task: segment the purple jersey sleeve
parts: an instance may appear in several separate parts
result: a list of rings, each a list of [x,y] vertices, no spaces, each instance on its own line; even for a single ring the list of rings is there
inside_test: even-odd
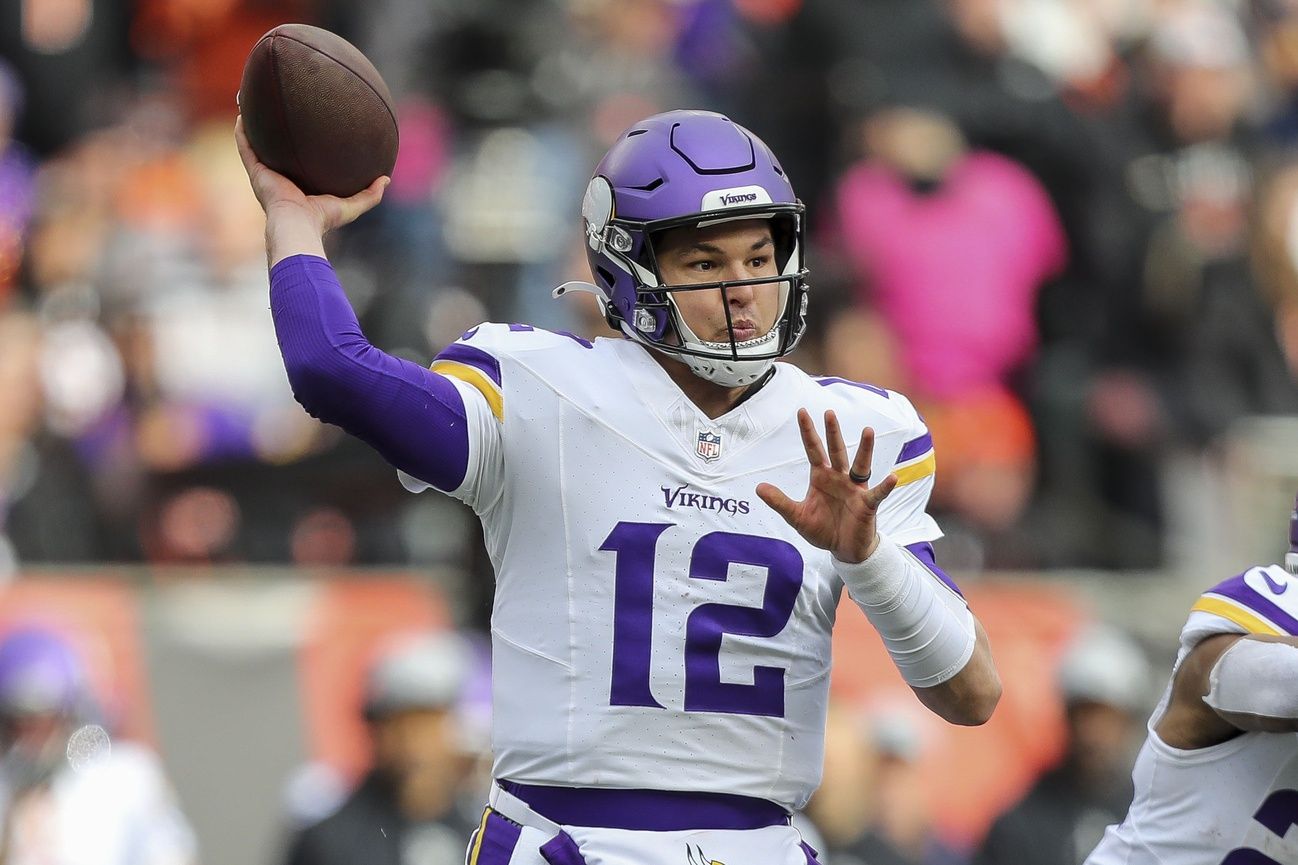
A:
[[[278,342],[295,398],[316,419],[339,426],[374,447],[391,465],[441,490],[451,492],[463,483],[468,466],[469,434],[464,401],[456,386],[444,376],[376,349],[362,334],[358,321],[330,263],[318,256],[298,255],[282,260],[271,269],[271,306]]]

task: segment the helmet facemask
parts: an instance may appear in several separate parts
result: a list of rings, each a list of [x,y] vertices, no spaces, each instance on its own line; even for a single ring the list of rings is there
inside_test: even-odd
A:
[[[608,324],[632,339],[686,364],[696,375],[725,387],[742,387],[759,380],[771,367],[775,359],[789,354],[804,333],[807,302],[806,270],[802,265],[803,248],[802,205],[764,205],[640,223],[610,219],[600,238],[604,260],[610,260],[635,281],[635,302],[626,315],[601,296]],[[768,220],[772,236],[777,274],[749,279],[666,285],[654,244],[665,232],[681,228],[704,228],[716,224],[758,219]],[[780,287],[775,321],[765,334],[741,340],[735,338],[729,290],[745,286],[759,287],[775,283]],[[679,294],[698,291],[720,291],[729,339],[721,342],[703,339],[688,325],[677,301]]]
[[[759,217],[767,222],[774,245],[773,254],[776,273],[770,276],[736,280],[666,285],[659,292],[643,291],[640,296],[655,293],[666,297],[670,326],[666,342],[654,346],[657,350],[678,356],[696,375],[726,387],[746,386],[756,381],[770,369],[775,359],[790,352],[802,333],[802,316],[805,294],[799,291],[800,301],[796,310],[791,304],[794,283],[802,277],[797,228],[799,215],[763,213],[755,216],[728,216],[722,220],[688,221],[685,226],[703,228],[723,222],[738,222]],[[766,332],[740,339],[736,334],[730,292],[743,286],[765,292],[772,283],[777,289],[775,316]],[[725,337],[719,341],[703,338],[691,327],[680,302],[686,295],[697,291],[719,292],[721,308],[725,316]],[[670,227],[651,232],[650,251],[658,250],[657,242]],[[662,264],[653,259],[650,267],[664,284]]]

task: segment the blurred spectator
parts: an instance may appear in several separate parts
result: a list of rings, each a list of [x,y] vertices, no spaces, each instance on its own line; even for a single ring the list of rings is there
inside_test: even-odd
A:
[[[825,861],[834,865],[955,865],[961,858],[933,834],[915,763],[921,753],[926,719],[905,706],[879,705],[865,713],[839,704],[832,704],[827,718],[825,763],[823,781],[805,810],[824,845]]]
[[[1266,121],[1264,131],[1275,144],[1292,147],[1298,140],[1298,5],[1289,0],[1258,0],[1249,4],[1256,33],[1259,69],[1268,88],[1266,95],[1270,117]]]
[[[45,423],[50,405],[43,383],[44,352],[53,347],[57,334],[43,335],[38,319],[23,313],[0,314],[0,577],[10,577],[18,563],[30,561],[93,559],[98,553],[103,525],[97,505],[85,493],[91,482],[71,446]]]
[[[1245,254],[1256,142],[1249,130],[1248,113],[1258,96],[1246,36],[1237,17],[1226,5],[1176,2],[1155,6],[1146,44],[1133,63],[1143,101],[1133,123],[1122,124],[1121,198],[1109,202],[1120,213],[1125,239],[1092,234],[1113,252],[1114,269],[1089,271],[1102,278],[1095,283],[1094,325],[1080,330],[1061,323],[1070,304],[1058,303],[1050,317],[1057,338],[1033,376],[1034,410],[1042,433],[1044,482],[1037,527],[1059,559],[1110,567],[1156,567],[1163,560],[1163,474],[1171,450],[1185,446],[1201,448],[1209,436],[1203,409],[1217,400],[1237,404],[1229,390],[1204,379],[1191,385],[1187,372],[1199,364],[1212,365],[1227,356],[1211,346],[1227,343],[1236,316],[1254,320],[1254,278]],[[1267,351],[1264,346],[1243,349],[1246,354]]]
[[[277,25],[288,22],[315,23],[316,0],[139,0],[135,5],[130,35],[133,50],[143,58],[161,65],[184,92],[186,103],[199,119],[232,119],[235,108],[232,96],[239,87],[243,61],[260,36]]]
[[[376,660],[367,681],[363,711],[370,730],[375,765],[335,813],[294,836],[285,862],[289,865],[461,865],[476,819],[462,810],[460,795],[474,760],[473,751],[466,749],[458,706],[471,684],[472,662],[467,645],[454,635],[445,634],[401,642]]]
[[[66,640],[49,629],[26,627],[13,630],[0,641],[0,729],[4,750],[0,763],[0,806],[4,827],[1,858],[12,865],[189,865],[196,861],[195,840],[155,755],[140,744],[112,740],[96,707],[83,664]]]
[[[1217,343],[1206,347],[1189,369],[1191,393],[1212,393],[1216,398],[1198,403],[1202,427],[1211,435],[1221,434],[1234,419],[1247,414],[1298,414],[1298,165],[1288,164],[1270,174],[1253,215],[1250,258],[1257,289],[1227,315],[1225,304],[1204,319],[1217,323]]]
[[[1064,702],[1067,731],[1066,751],[1058,764],[1044,773],[1024,798],[997,819],[974,859],[974,865],[1080,865],[1102,837],[1106,826],[1122,821],[1133,795],[1130,773],[1149,703],[1150,671],[1143,651],[1128,637],[1114,629],[1098,626],[1083,632],[1066,650],[1057,672],[1057,682]]]
[[[22,111],[23,101],[22,86],[12,69],[0,59],[0,311],[7,306],[16,282],[29,220],[35,203],[35,161],[26,148],[13,139],[14,123]]]
[[[0,301],[6,332],[25,334],[0,363],[38,378],[5,397],[13,416],[0,424],[0,512],[18,560],[302,561],[317,564],[466,561],[472,523],[400,497],[363,449],[310,420],[288,399],[266,317],[259,217],[233,160],[228,128],[244,55],[262,31],[289,19],[333,27],[372,55],[397,97],[403,140],[389,197],[373,215],[329,240],[369,336],[420,363],[481,318],[586,328],[583,311],[550,301],[549,290],[569,274],[581,183],[595,156],[629,119],[680,105],[727,109],[780,150],[806,201],[813,241],[843,238],[842,274],[821,254],[809,336],[795,361],[822,372],[911,388],[944,454],[937,494],[964,566],[1152,568],[1162,562],[1165,473],[1219,440],[1242,414],[1298,412],[1298,333],[1285,257],[1291,179],[1283,150],[1298,138],[1298,7],[1290,0],[1222,4],[1180,0],[516,0],[387,0],[362,7],[333,0],[148,0],[124,6],[67,0],[0,1]],[[414,523],[443,525],[432,552]],[[841,315],[841,285],[851,285],[851,312]]]
[[[126,74],[134,63],[128,40],[130,4],[96,3],[91,0],[0,0],[0,56],[17,70],[26,91],[25,107],[18,117],[16,138],[42,156],[55,153],[96,127],[115,120],[113,113],[119,107]]]
[[[1062,271],[1067,257],[1063,229],[1043,188],[1024,168],[994,153],[969,151],[961,133],[947,117],[917,107],[895,106],[875,112],[862,127],[868,158],[852,167],[836,185],[834,214],[840,247],[855,271],[858,308],[832,323],[827,340],[826,365],[845,376],[908,391],[932,431],[944,464],[933,502],[986,534],[1004,534],[1018,522],[1033,487],[1034,440],[1026,411],[1013,392],[1013,381],[1033,356],[1037,343],[1035,297],[1045,282]],[[882,358],[883,368],[869,368]]]
[[[1152,308],[1165,333],[1172,333],[1180,359],[1165,373],[1171,381],[1165,410],[1177,429],[1176,442],[1195,449],[1217,443],[1239,418],[1257,415],[1298,414],[1298,344],[1293,341],[1293,311],[1298,295],[1289,237],[1293,229],[1298,176],[1291,165],[1268,176],[1256,205],[1250,199],[1247,176],[1235,171],[1200,180],[1196,188],[1187,189],[1179,217],[1152,239],[1147,287]]]

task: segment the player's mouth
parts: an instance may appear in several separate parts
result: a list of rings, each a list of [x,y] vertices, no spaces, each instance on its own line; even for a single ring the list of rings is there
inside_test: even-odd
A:
[[[746,319],[740,319],[732,322],[729,334],[723,331],[718,341],[728,341],[732,339],[737,343],[753,339],[761,335],[757,326],[754,322]]]

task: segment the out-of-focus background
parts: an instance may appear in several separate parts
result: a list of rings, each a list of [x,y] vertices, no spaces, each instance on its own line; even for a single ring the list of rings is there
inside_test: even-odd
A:
[[[330,252],[372,341],[422,364],[471,324],[494,319],[601,334],[591,307],[548,294],[562,280],[588,277],[579,240],[579,200],[594,163],[620,130],[646,114],[682,106],[721,110],[763,137],[781,158],[809,212],[813,290],[810,333],[793,360],[805,368],[906,391],[929,421],[940,459],[932,510],[946,531],[938,557],[961,580],[991,636],[1007,687],[997,718],[981,731],[948,730],[920,713],[855,609],[840,616],[827,785],[806,813],[827,865],[1077,862],[1125,807],[1132,746],[1165,678],[1179,625],[1198,591],[1252,564],[1278,560],[1298,478],[1298,3],[1293,0],[85,0],[0,0],[0,610],[0,843],[6,863],[457,864],[482,800],[491,576],[472,514],[435,493],[411,497],[366,446],[307,417],[290,396],[269,319],[261,215],[238,162],[231,136],[242,60],[261,33],[288,20],[318,24],[348,37],[374,60],[398,100],[402,145],[391,188],[380,208],[330,240]]]

